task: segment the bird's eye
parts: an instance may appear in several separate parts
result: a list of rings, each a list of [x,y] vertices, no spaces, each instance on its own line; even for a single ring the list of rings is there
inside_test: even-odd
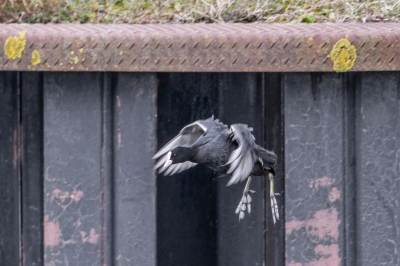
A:
[[[173,157],[176,157],[176,154],[173,154]]]

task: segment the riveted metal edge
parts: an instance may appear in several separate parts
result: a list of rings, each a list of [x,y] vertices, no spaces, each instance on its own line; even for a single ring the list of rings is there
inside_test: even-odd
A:
[[[168,25],[157,24],[147,25],[94,25],[90,24],[78,25],[73,24],[61,25],[14,24],[0,26],[0,70],[37,71],[135,71],[158,72],[300,72],[333,71],[333,62],[329,56],[335,44],[344,37],[354,46],[357,56],[353,66],[347,71],[387,71],[400,70],[400,27],[394,23],[378,23],[376,24],[295,24],[202,24]],[[16,37],[25,30],[26,45],[20,58],[9,58],[5,52],[4,46],[10,37]],[[32,61],[32,54],[36,50],[41,59]],[[344,51],[342,60],[349,60]]]

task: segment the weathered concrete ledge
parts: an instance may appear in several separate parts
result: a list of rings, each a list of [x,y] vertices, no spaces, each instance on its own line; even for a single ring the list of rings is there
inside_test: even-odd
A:
[[[79,25],[73,24],[53,25],[23,24],[0,25],[0,70],[37,71],[137,71],[160,72],[298,72],[331,71],[343,72],[348,71],[385,71],[400,70],[400,25],[393,23],[379,23],[375,24],[204,24],[169,25],[156,24],[148,25]]]

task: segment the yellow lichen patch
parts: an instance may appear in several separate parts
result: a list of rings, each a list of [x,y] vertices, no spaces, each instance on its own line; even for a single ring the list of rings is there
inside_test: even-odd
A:
[[[79,60],[78,57],[79,56],[76,56],[72,58],[72,62],[75,64],[77,64]]]
[[[313,36],[309,37],[309,40],[312,41],[313,41]]]
[[[327,56],[330,57],[334,64],[333,69],[337,72],[345,72],[352,68],[357,57],[355,46],[350,43],[347,38],[343,38],[336,43],[333,47],[331,53]]]
[[[8,58],[16,59],[18,57],[19,59],[22,55],[23,50],[24,51],[26,43],[26,40],[25,35],[26,31],[22,31],[19,33],[19,37],[17,36],[12,36],[7,39],[4,46],[4,50]]]
[[[85,49],[81,48],[79,50],[80,53],[83,53],[83,50]]]
[[[36,65],[40,63],[41,63],[41,59],[40,54],[37,50],[34,50],[32,53],[32,58],[31,63],[32,65]]]

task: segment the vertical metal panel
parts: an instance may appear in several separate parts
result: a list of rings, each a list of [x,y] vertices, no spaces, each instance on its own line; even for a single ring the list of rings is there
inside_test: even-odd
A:
[[[282,75],[279,73],[263,73],[263,79],[264,101],[263,105],[264,117],[264,148],[274,151],[277,155],[277,163],[275,169],[276,174],[275,181],[275,192],[281,194],[277,199],[280,216],[280,220],[275,226],[273,223],[269,194],[265,195],[265,260],[268,265],[280,266],[285,264],[285,238],[284,193],[284,182],[285,178],[284,171],[284,134],[283,130],[284,124],[283,104]],[[266,193],[270,192],[270,182],[265,181],[265,189]]]
[[[343,236],[342,232],[343,220],[342,196],[343,176],[343,92],[341,76],[337,74],[311,74],[284,74],[285,104],[285,179],[286,259],[287,265],[296,265],[309,263],[317,265],[341,265],[343,244]]]
[[[398,73],[363,73],[361,83],[361,89],[358,93],[357,98],[358,102],[357,107],[357,202],[357,240],[358,245],[357,254],[357,263],[361,265],[399,265],[400,261],[398,250],[400,243],[400,210],[399,206],[400,198],[400,161],[399,156],[400,152],[400,85]]]
[[[22,207],[22,219],[23,265],[28,266],[38,266],[43,265],[43,73],[33,72],[21,73],[21,96],[22,148]]]
[[[356,93],[360,88],[360,80],[362,73],[346,73],[343,77],[344,98],[343,99],[344,110],[343,117],[344,128],[343,143],[344,150],[343,154],[344,158],[343,193],[343,209],[344,213],[343,220],[343,238],[344,244],[342,248],[342,265],[349,266],[356,265],[356,250],[357,246],[356,229],[356,211],[357,213],[356,196],[357,192],[356,187],[356,129]]]
[[[216,184],[217,174],[203,166],[200,165],[173,176],[166,176],[158,175],[157,182],[157,245],[158,253],[157,266],[183,265],[188,266],[208,266],[217,264],[216,257]],[[159,79],[158,96],[158,147],[160,148],[176,135],[182,127],[198,119],[208,118],[213,114],[218,118],[218,89],[217,74],[209,73],[165,73],[157,75]]]
[[[264,214],[265,210],[264,201],[264,177],[253,177],[250,188],[258,192],[253,197],[251,218],[246,212],[246,217],[239,223],[237,214],[235,214],[235,210],[241,198],[245,184],[245,182],[228,187],[225,186],[230,178],[224,177],[218,180],[217,192],[218,202],[217,222],[218,224],[217,238],[218,248],[218,265],[242,266],[249,265],[263,265],[264,257]],[[254,128],[253,134],[258,144],[263,145],[262,85],[261,80],[262,73],[224,73],[219,75],[219,118],[225,123],[229,125],[236,123],[244,123]]]
[[[115,209],[114,213],[115,225],[115,255],[116,265],[155,265],[156,255],[156,212],[155,208],[156,200],[155,174],[153,172],[153,162],[150,158],[154,155],[156,148],[156,75],[152,73],[119,73],[116,86],[114,108],[114,181]]]
[[[0,181],[0,265],[11,265],[42,265],[183,265],[283,265],[286,250],[286,265],[392,265],[399,265],[397,248],[400,244],[399,173],[400,127],[400,78],[398,73],[307,74],[215,73],[144,73],[22,73],[0,72],[0,171],[3,175]],[[254,178],[251,187],[259,193],[254,196],[252,215],[239,222],[234,210],[242,194],[244,183],[226,188],[227,178],[216,181],[218,175],[201,165],[172,177],[160,176],[156,182],[151,155],[169,140],[185,125],[197,119],[209,117],[213,114],[227,124],[245,123],[252,127],[258,143],[278,153],[276,192],[280,192],[285,184],[285,213],[283,213],[283,197],[278,197],[282,220],[274,227],[270,215],[269,197],[265,197],[270,185],[262,177]],[[157,205],[157,235],[156,230],[156,201]]]
[[[19,123],[19,72],[0,72],[0,153],[0,171],[1,175],[0,182],[0,261],[1,265],[20,265],[20,143],[19,134],[20,130]]]
[[[118,73],[102,73],[101,81],[102,89],[102,143],[101,166],[101,203],[103,207],[102,212],[102,220],[103,224],[102,231],[102,266],[110,266],[114,265],[115,249],[115,227],[114,218],[115,214],[114,203],[115,199],[114,182],[114,102],[115,84],[117,79]]]
[[[101,265],[101,211],[100,200],[101,184],[100,180],[101,136],[101,110],[100,75],[96,73],[45,73],[44,78],[44,191],[44,203],[45,207],[44,224],[45,265]]]

